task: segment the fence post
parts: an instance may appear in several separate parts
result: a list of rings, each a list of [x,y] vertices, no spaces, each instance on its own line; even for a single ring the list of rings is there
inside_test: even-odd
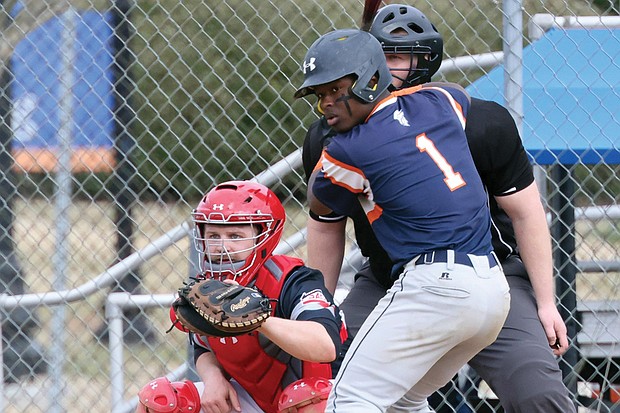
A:
[[[574,205],[575,183],[571,174],[572,168],[568,165],[555,164],[551,168],[551,177],[558,190],[551,196],[550,205],[555,214],[551,229],[552,238],[556,241],[553,253],[555,270],[562,276],[556,276],[556,293],[559,298],[559,311],[566,324],[568,335],[571,345],[568,350],[562,357],[563,361],[560,365],[567,387],[576,398],[577,392],[577,378],[575,370],[578,360],[579,352],[576,337],[579,330],[579,323],[577,311],[576,279],[577,269],[575,251],[575,212]]]
[[[193,353],[193,346],[189,339],[187,342],[187,362],[188,368],[186,377],[187,379],[195,382],[201,380],[196,371]],[[190,235],[189,250],[189,261],[190,259],[189,272],[188,277],[194,277],[200,272],[198,264],[199,257],[198,252],[194,247],[193,236]]]
[[[128,299],[122,295],[129,296],[129,293],[113,293],[108,296],[105,308],[105,316],[109,323],[109,337],[110,367],[111,411],[116,413],[123,404],[124,387],[123,356],[123,307],[120,302]]]

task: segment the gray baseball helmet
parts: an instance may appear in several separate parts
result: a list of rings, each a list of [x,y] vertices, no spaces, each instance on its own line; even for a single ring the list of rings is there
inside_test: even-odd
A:
[[[367,32],[356,29],[343,29],[330,32],[322,36],[314,42],[308,50],[301,69],[304,74],[304,82],[294,95],[296,99],[314,93],[313,87],[332,82],[348,75],[355,75],[357,78],[351,89],[354,96],[367,103],[373,102],[391,85],[392,77],[387,65],[381,45],[372,35]],[[369,82],[376,73],[378,77],[378,83],[373,87],[368,86]]]
[[[435,27],[421,11],[414,7],[401,4],[392,4],[382,8],[377,12],[369,31],[381,43],[384,53],[406,54],[407,53],[420,55],[416,68],[410,70],[405,78],[403,87],[409,87],[428,82],[440,67],[443,53],[443,39]],[[420,57],[427,54],[431,56],[429,60]]]

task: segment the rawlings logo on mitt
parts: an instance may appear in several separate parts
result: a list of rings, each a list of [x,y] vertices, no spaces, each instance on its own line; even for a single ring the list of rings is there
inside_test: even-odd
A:
[[[193,281],[178,290],[179,296],[172,305],[175,316],[185,329],[201,335],[224,337],[236,336],[250,332],[258,328],[271,314],[271,304],[270,299],[254,288],[245,287],[237,284],[230,284],[210,278]]]

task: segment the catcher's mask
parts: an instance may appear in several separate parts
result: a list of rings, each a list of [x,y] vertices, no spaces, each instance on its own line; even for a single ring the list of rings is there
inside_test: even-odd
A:
[[[411,64],[408,72],[401,76],[392,72],[393,76],[403,81],[402,88],[429,82],[441,65],[443,50],[443,39],[435,27],[421,11],[414,7],[402,4],[390,4],[378,10],[369,31],[381,44],[385,54],[410,54],[412,64],[414,55],[418,56],[416,68]],[[424,57],[428,54],[428,59]]]
[[[255,277],[258,270],[271,255],[280,241],[285,220],[285,210],[276,195],[268,188],[260,184],[247,181],[230,181],[218,185],[206,194],[192,214],[194,225],[194,244],[200,256],[199,265],[201,270],[205,275],[222,280],[231,279],[242,285],[248,285]],[[246,225],[251,226],[247,238],[236,237],[231,239],[210,236],[204,232],[207,226]],[[227,245],[235,244],[246,245],[244,249],[227,250]],[[245,259],[235,259],[240,255],[249,253]]]
[[[308,50],[302,65],[302,71],[304,75],[304,82],[294,95],[295,98],[300,98],[314,93],[313,87],[332,82],[349,75],[355,76],[356,80],[350,92],[364,103],[373,103],[391,84],[392,76],[388,68],[381,46],[373,36],[366,32],[355,29],[334,30],[322,36],[313,43]],[[379,77],[376,85],[370,86],[370,82],[375,74]]]

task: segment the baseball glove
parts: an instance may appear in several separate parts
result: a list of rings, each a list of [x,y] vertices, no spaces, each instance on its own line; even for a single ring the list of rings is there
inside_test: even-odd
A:
[[[178,290],[179,297],[173,302],[172,307],[177,319],[185,329],[201,335],[224,337],[236,336],[250,332],[258,328],[271,314],[271,300],[255,288],[246,287],[236,284],[228,284],[212,278],[194,280]]]

